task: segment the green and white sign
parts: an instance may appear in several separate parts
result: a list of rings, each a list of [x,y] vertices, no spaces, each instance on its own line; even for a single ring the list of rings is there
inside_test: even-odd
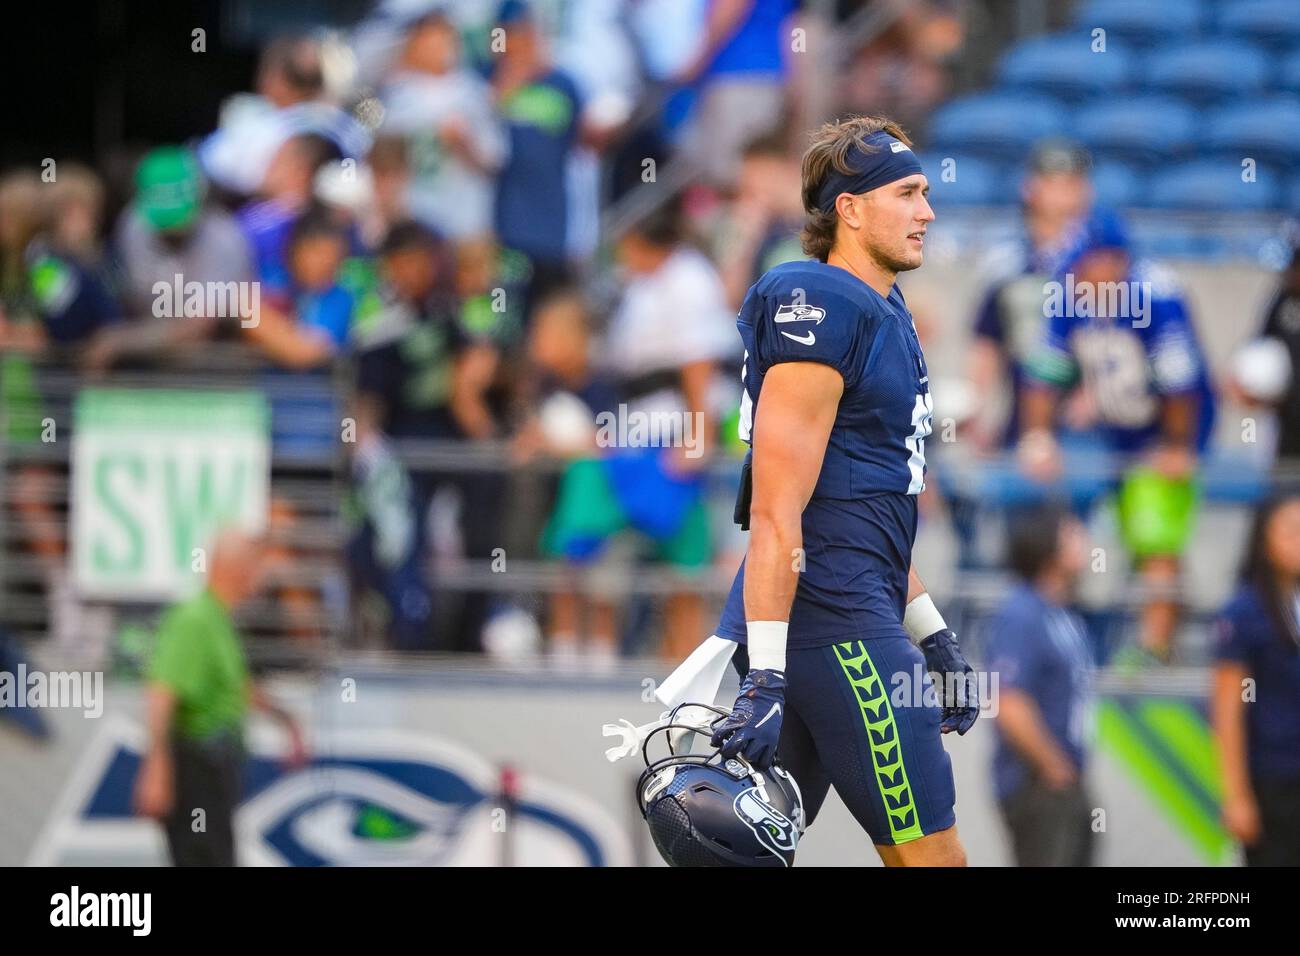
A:
[[[233,526],[256,534],[265,528],[269,499],[270,413],[266,400],[257,392],[86,389],[78,395],[74,411],[71,489],[71,558],[75,585],[82,596],[108,599],[171,600],[193,592],[201,585],[213,536],[219,530]]]

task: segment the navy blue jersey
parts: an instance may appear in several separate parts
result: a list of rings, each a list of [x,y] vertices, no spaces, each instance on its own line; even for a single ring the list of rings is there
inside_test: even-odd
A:
[[[1217,621],[1214,650],[1215,661],[1241,664],[1255,681],[1255,698],[1246,708],[1248,763],[1255,778],[1300,779],[1300,647],[1280,633],[1275,618],[1270,614],[1260,593],[1253,585],[1242,585],[1222,610]]]
[[[987,670],[998,675],[998,688],[1019,690],[1031,697],[1038,708],[1045,729],[1081,773],[1086,768],[1086,746],[1091,735],[1092,663],[1085,626],[1077,615],[1050,602],[1031,587],[1023,583],[1010,593],[987,626]],[[1005,801],[1032,779],[1033,770],[1003,734],[1000,724],[993,759],[993,775],[998,798]]]
[[[1215,399],[1204,357],[1186,306],[1169,273],[1155,267],[1140,264],[1129,283],[1119,284],[1133,290],[1136,303],[1118,311],[1122,315],[1143,306],[1146,313],[1134,318],[1105,318],[1094,316],[1081,306],[1055,310],[1046,325],[1042,342],[1028,359],[1025,370],[1029,377],[1065,389],[1073,386],[1081,377],[1093,391],[1104,432],[1115,451],[1134,454],[1151,446],[1161,436],[1162,399],[1193,395],[1199,412],[1195,447],[1202,452],[1209,443],[1215,418]]]
[[[916,496],[924,489],[926,437],[931,433],[932,402],[926,365],[912,319],[896,285],[885,299],[848,271],[813,260],[782,264],[766,273],[749,291],[737,320],[745,351],[739,437],[750,443],[753,422],[762,412],[762,383],[771,366],[784,362],[818,362],[835,368],[844,379],[844,389],[815,488],[803,515],[804,559],[790,616],[789,646],[819,646],[851,639],[898,635],[900,631],[917,520]],[[717,634],[739,640],[744,639],[743,564],[732,587]]]

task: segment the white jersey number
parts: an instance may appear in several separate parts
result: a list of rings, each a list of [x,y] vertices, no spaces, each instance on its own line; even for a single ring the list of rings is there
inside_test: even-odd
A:
[[[912,414],[913,434],[906,439],[906,445],[910,452],[908,466],[911,478],[907,494],[916,495],[922,492],[925,487],[924,477],[925,469],[925,439],[932,434],[933,401],[929,391],[917,395]]]

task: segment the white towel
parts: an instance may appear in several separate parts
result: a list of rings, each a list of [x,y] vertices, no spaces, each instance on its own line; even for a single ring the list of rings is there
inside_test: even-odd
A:
[[[623,736],[623,744],[605,750],[606,759],[612,762],[637,753],[648,735],[666,724],[672,708],[684,703],[715,704],[718,692],[737,643],[713,635],[703,642],[656,689],[654,697],[668,708],[656,721],[638,726],[623,718],[617,724],[603,724],[603,736]],[[718,715],[702,709],[686,709],[679,713],[677,722],[705,726]],[[690,753],[693,732],[686,729],[669,730],[672,748],[679,753]]]

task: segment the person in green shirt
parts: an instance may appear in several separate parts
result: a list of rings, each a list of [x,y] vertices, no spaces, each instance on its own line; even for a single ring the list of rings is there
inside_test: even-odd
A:
[[[135,785],[136,811],[163,824],[173,865],[235,865],[233,815],[241,795],[244,757],[243,728],[249,708],[261,710],[283,725],[291,741],[290,766],[306,762],[302,736],[294,717],[272,703],[250,678],[242,643],[230,615],[259,588],[265,547],[262,541],[231,530],[220,535],[213,549],[207,586],[197,595],[171,606],[162,617],[147,674],[146,709],[148,744]]]

